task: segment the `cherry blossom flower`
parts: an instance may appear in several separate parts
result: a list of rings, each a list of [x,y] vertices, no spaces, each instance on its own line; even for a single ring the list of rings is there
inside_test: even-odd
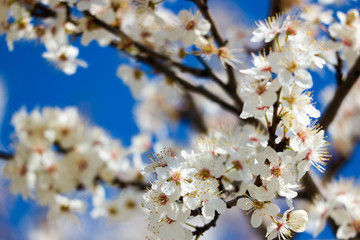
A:
[[[274,222],[269,225],[267,229],[267,233],[266,235],[268,240],[271,240],[277,237],[280,239],[291,239],[292,235],[293,235],[292,232],[297,232],[297,233],[305,231],[307,222],[308,222],[308,216],[305,210],[296,210],[288,209],[284,214],[282,218],[278,221],[274,219]]]
[[[253,212],[251,218],[251,225],[255,228],[259,227],[263,221],[264,216],[274,216],[280,212],[280,210],[278,206],[270,201],[262,201],[257,199],[255,195],[266,196],[262,194],[255,194],[255,192],[251,191],[249,191],[250,195],[245,197],[246,198],[240,198],[237,203],[237,205],[239,208],[248,212]]]
[[[197,11],[195,15],[188,11],[184,10],[179,12],[178,17],[180,21],[180,25],[171,35],[171,39],[175,40],[180,38],[185,47],[187,47],[194,44],[199,46],[207,42],[203,37],[205,35],[209,32],[210,28],[210,23],[206,20],[201,17],[200,11]]]

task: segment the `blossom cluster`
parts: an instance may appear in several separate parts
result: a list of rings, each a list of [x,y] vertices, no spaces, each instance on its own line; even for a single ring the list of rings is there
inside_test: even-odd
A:
[[[356,185],[353,180],[341,179],[338,181],[334,181],[328,184],[325,189],[326,193],[326,198],[320,197],[315,198],[308,210],[310,214],[309,217],[309,221],[313,227],[309,230],[312,230],[315,236],[322,232],[328,219],[331,218],[338,227],[336,234],[337,239],[354,239],[360,232],[360,194],[360,190]]]
[[[145,211],[148,215],[148,228],[157,239],[197,239],[202,233],[202,226],[193,226],[190,222],[195,218],[202,218],[210,224],[228,209],[236,206],[247,213],[254,228],[265,226],[267,239],[290,239],[294,233],[306,231],[309,216],[305,210],[295,210],[293,202],[302,188],[302,180],[312,166],[324,173],[328,155],[324,132],[312,119],[320,117],[320,113],[314,106],[310,89],[313,85],[312,71],[323,69],[327,63],[338,67],[343,60],[350,69],[360,54],[360,17],[357,9],[337,13],[338,23],[324,4],[335,3],[331,0],[323,0],[318,4],[302,4],[302,11],[298,17],[280,14],[258,22],[250,41],[257,43],[273,43],[273,47],[267,52],[252,53],[253,67],[239,69],[236,74],[241,80],[235,84],[240,96],[219,77],[223,73],[213,72],[206,61],[215,56],[229,72],[240,62],[231,46],[238,36],[231,31],[229,42],[222,43],[211,30],[211,23],[198,11],[181,10],[177,15],[162,7],[162,1],[140,0],[127,0],[23,1],[5,1],[0,2],[0,33],[5,33],[9,49],[14,49],[13,41],[39,39],[47,49],[43,56],[67,74],[74,74],[78,66],[87,67],[87,63],[77,58],[80,50],[72,44],[77,37],[84,47],[95,41],[102,47],[111,46],[138,60],[143,60],[157,71],[160,65],[167,70],[164,81],[149,80],[145,69],[132,63],[120,65],[116,74],[128,86],[138,104],[135,110],[137,123],[142,133],[134,138],[131,146],[125,147],[108,136],[102,129],[90,126],[74,108],[34,110],[29,114],[23,109],[13,117],[17,142],[13,161],[9,161],[4,168],[4,176],[12,181],[10,191],[38,200],[41,205],[49,206],[49,219],[65,216],[77,222],[76,213],[85,211],[86,201],[72,197],[79,191],[89,191],[92,195],[91,217],[113,220],[127,220],[135,214]],[[145,166],[141,156],[151,148],[153,136],[166,141],[166,127],[169,122],[180,119],[180,113],[187,108],[183,86],[170,76],[181,77],[196,70],[202,75],[207,71],[225,93],[232,93],[232,100],[244,100],[240,121],[256,123],[209,131],[187,148],[165,148],[151,157],[152,162]],[[341,192],[342,187],[351,185],[351,183],[330,184],[328,200],[318,199],[315,204],[316,233],[320,232],[328,215],[340,226],[337,237],[346,239],[355,236],[359,231],[358,191]],[[189,55],[197,58],[207,68],[203,71],[182,64]],[[115,185],[121,188],[116,199],[108,201],[106,187]],[[314,39],[319,28],[331,39],[323,43]],[[213,100],[224,96],[207,83]],[[199,107],[206,119],[208,107],[205,103]],[[330,55],[337,56],[336,62],[332,62]],[[186,83],[194,89],[193,80]],[[149,186],[145,179],[154,179]],[[356,96],[349,101],[359,102]],[[198,93],[204,89],[199,85]]]
[[[34,40],[38,39],[45,45],[47,52],[43,53],[43,57],[53,63],[65,73],[70,75],[75,73],[78,66],[87,67],[86,62],[77,58],[79,53],[78,48],[72,45],[74,39],[79,38],[82,46],[87,46],[94,40],[102,47],[113,46],[132,55],[137,55],[141,50],[146,49],[150,52],[157,52],[174,60],[180,60],[193,53],[185,49],[191,46],[197,47],[196,54],[207,56],[217,56],[222,62],[232,63],[232,61],[238,62],[229,50],[224,46],[217,48],[213,41],[204,37],[210,32],[210,23],[202,17],[200,11],[194,12],[183,10],[176,15],[167,9],[160,7],[163,1],[137,0],[122,0],[88,1],[82,0],[78,1],[33,1],[29,2],[1,1],[0,34],[6,34],[6,38],[9,49],[13,50],[15,41],[24,40]],[[136,84],[140,86],[144,83],[140,81]],[[109,29],[104,29],[104,24]],[[128,79],[124,81],[130,83]]]
[[[303,210],[294,210],[291,200],[297,196],[296,190],[300,189],[299,181],[303,173],[303,161],[307,164],[312,161],[300,153],[296,154],[292,149],[279,153],[268,145],[269,135],[260,128],[248,125],[232,129],[216,131],[199,139],[191,152],[182,150],[178,156],[173,151],[164,151],[152,157],[153,163],[144,168],[144,174],[156,173],[157,180],[153,182],[151,188],[144,194],[145,206],[149,214],[149,230],[160,239],[192,239],[191,229],[187,227],[190,220],[200,214],[208,221],[213,220],[217,214],[223,213],[226,209],[235,206],[225,201],[232,198],[238,199],[237,206],[251,214],[251,223],[254,228],[259,227],[265,219],[274,221],[268,225],[268,239],[272,239],[279,235],[285,239],[291,237],[292,232],[301,232],[305,230],[307,221],[307,213]],[[275,196],[284,197],[287,201],[289,208],[279,220],[280,208]],[[262,182],[259,186],[257,179]]]
[[[140,206],[141,194],[132,188],[121,191],[117,199],[113,201],[106,200],[104,190],[101,185],[105,183],[111,185],[122,182],[126,187],[126,183],[136,182],[140,184],[147,184],[140,173],[143,166],[141,160],[131,162],[129,157],[139,155],[150,147],[151,141],[142,135],[135,137],[132,146],[126,148],[117,141],[110,138],[102,129],[89,126],[84,119],[80,117],[76,109],[70,107],[63,110],[56,108],[45,108],[41,111],[35,109],[29,115],[24,108],[13,116],[13,121],[17,138],[16,150],[13,160],[8,162],[3,169],[3,175],[11,181],[10,191],[15,194],[20,193],[25,199],[29,197],[38,201],[41,205],[49,207],[48,218],[52,219],[65,216],[77,222],[75,213],[84,211],[86,207],[85,201],[73,198],[76,192],[82,190],[90,191],[93,195],[93,202],[92,217],[105,217],[119,219],[127,219],[131,214],[142,211]]]

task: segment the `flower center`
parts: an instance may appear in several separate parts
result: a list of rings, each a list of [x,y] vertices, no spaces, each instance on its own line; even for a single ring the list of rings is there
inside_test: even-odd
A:
[[[301,142],[305,142],[306,138],[307,138],[307,134],[306,131],[300,130],[297,134],[297,136],[303,141]]]
[[[61,205],[60,207],[60,211],[66,213],[70,212],[70,207],[67,205]]]
[[[133,75],[136,81],[137,80],[141,80],[143,73],[140,69],[136,68],[135,70],[134,68]]]
[[[165,195],[167,194],[161,193],[158,197],[158,201],[160,205],[165,205],[169,200],[167,196]]]
[[[272,69],[270,65],[266,65],[268,66],[265,66],[262,68],[261,69],[262,72],[267,72],[267,71],[271,72]]]
[[[236,160],[232,162],[232,163],[236,170],[242,170],[243,168],[243,166],[239,160]]]
[[[218,57],[222,59],[226,59],[229,58],[229,54],[228,54],[229,52],[227,48],[225,47],[221,47],[218,52]]]
[[[190,21],[186,24],[185,29],[189,31],[189,30],[193,30],[195,27],[195,21],[191,20],[193,21]]]
[[[22,166],[19,173],[21,177],[22,177],[26,175],[28,170],[26,165],[22,165]]]
[[[59,57],[58,57],[60,61],[64,61],[63,62],[68,60],[68,58],[65,53],[61,53],[63,54],[59,55]]]
[[[211,176],[210,171],[209,169],[205,168],[201,169],[201,171],[199,172],[199,176],[203,179],[207,179]]]
[[[293,72],[297,69],[297,65],[295,61],[292,61],[288,66],[288,68],[287,68],[290,72],[295,73]]]
[[[271,174],[276,177],[282,176],[281,175],[281,168],[278,166],[274,167],[271,169]]]
[[[57,172],[57,165],[54,164],[50,166],[46,169],[47,173],[52,174],[56,172]]]
[[[111,205],[108,209],[108,211],[109,215],[114,216],[118,214],[118,209],[116,207],[112,206]]]
[[[89,165],[87,160],[85,159],[79,159],[77,163],[78,167],[79,170],[82,171],[86,170],[87,169]]]
[[[352,47],[353,45],[353,40],[348,38],[344,38],[342,41],[343,44],[348,47]]]
[[[127,209],[135,209],[136,207],[136,202],[133,202],[135,201],[128,199],[130,200],[127,200],[125,205]]]
[[[173,173],[172,176],[172,180],[176,182],[176,183],[180,183],[181,179],[181,173],[177,171]]]
[[[253,205],[255,209],[263,209],[264,207],[264,202],[259,202],[261,201],[254,200]]]

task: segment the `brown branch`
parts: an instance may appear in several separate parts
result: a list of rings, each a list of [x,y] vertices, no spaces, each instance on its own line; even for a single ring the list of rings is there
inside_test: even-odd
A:
[[[343,63],[342,59],[341,59],[339,51],[336,51],[336,55],[337,63],[335,66],[336,72],[336,76],[337,84],[340,85],[341,85],[343,79],[343,75],[342,71]]]
[[[173,76],[176,81],[183,87],[188,90],[202,95],[217,103],[218,103],[226,109],[238,115],[241,113],[243,104],[236,92],[236,88],[231,88],[231,85],[226,86],[223,84],[219,84],[223,82],[212,72],[207,69],[198,69],[190,67],[174,61],[169,58],[169,57],[156,52],[140,43],[131,39],[128,35],[121,30],[106,23],[89,12],[84,10],[84,15],[92,19],[94,23],[113,34],[121,39],[127,39],[131,41],[133,45],[137,48],[142,52],[153,58],[164,61],[168,64],[176,67],[185,72],[191,73],[196,76],[207,77],[211,78],[221,86],[225,90],[229,93],[237,105],[237,108],[236,108],[225,102],[218,97],[202,87],[203,86],[195,86],[183,80],[178,78],[173,72],[162,67],[156,67],[158,71],[162,69],[166,71],[162,71],[168,76]],[[54,17],[56,16],[56,12],[52,10],[41,4],[37,7],[47,12],[51,12],[48,16]],[[253,124],[255,122],[254,119],[249,119],[248,122]],[[148,64],[153,65],[149,61]],[[139,59],[141,57],[136,57]]]
[[[7,161],[13,160],[14,159],[14,155],[6,152],[0,151],[0,159]]]
[[[197,59],[203,66],[205,71],[207,71],[209,75],[214,81],[216,83],[223,89],[225,90],[226,88],[226,84],[219,78],[217,76],[213,71],[206,61],[200,56],[196,54],[193,55],[197,58]],[[196,50],[192,51],[195,52],[195,51]]]
[[[281,120],[279,116],[278,115],[278,110],[280,103],[279,99],[280,97],[281,92],[281,88],[276,92],[277,96],[277,100],[273,105],[273,112],[272,125],[268,127],[269,136],[268,145],[272,147],[274,149],[276,149],[277,146],[276,141],[276,132],[278,124],[280,121]]]
[[[319,122],[320,126],[325,130],[327,130],[327,129],[335,117],[337,112],[338,111],[340,107],[342,102],[348,93],[359,77],[360,75],[360,57],[358,57],[355,63],[352,68],[349,72],[347,77],[346,80],[339,85],[335,93],[335,95],[330,103],[327,107]]]
[[[192,232],[193,236],[199,237],[201,235],[206,231],[210,229],[211,227],[215,227],[220,214],[219,215],[216,211],[215,214],[214,220],[213,218],[209,223],[208,223],[201,227],[196,227],[196,230]]]
[[[228,43],[222,37],[213,17],[212,16],[209,10],[207,3],[202,0],[192,0],[197,6],[199,10],[207,21],[209,22],[211,27],[210,30],[213,36],[219,47],[225,46]]]
[[[341,168],[348,162],[349,158],[350,157],[341,154],[336,161],[332,160],[328,166],[327,165],[326,174],[321,181],[325,184],[326,184],[332,180],[332,179]]]
[[[56,11],[53,10],[40,3],[37,3],[33,5],[30,11],[30,14],[35,17],[46,18],[51,18],[56,17],[57,14]]]
[[[189,119],[195,128],[196,129],[201,133],[207,133],[207,129],[208,130],[204,120],[203,116],[196,105],[195,101],[194,101],[193,97],[189,92],[185,92],[185,97],[187,101],[188,104],[188,108],[183,113],[183,115]]]
[[[226,86],[211,70],[210,72],[208,67],[204,70],[195,69],[173,61],[167,56],[158,53],[148,48],[137,41],[131,40],[136,48],[138,48],[142,52],[147,54],[155,59],[163,60],[169,64],[169,65],[173,65],[182,70],[186,72],[191,73],[196,76],[208,77],[212,79],[229,94],[234,101],[237,107],[239,114],[241,113],[243,107],[243,103],[237,93],[237,85],[234,73],[232,67],[226,63],[226,68],[228,75],[228,83]],[[89,17],[91,17],[94,21],[94,23],[102,27],[106,30],[121,38],[129,39],[131,38],[119,29],[109,25],[87,11],[85,11],[84,14]],[[223,43],[224,43],[220,35],[220,39],[217,39]],[[209,12],[207,11],[209,17],[211,17]]]
[[[215,76],[211,74],[208,70],[209,69],[200,69],[191,67],[178,62],[174,61],[169,58],[167,61],[168,64],[176,67],[184,72],[189,73],[193,75],[198,77],[211,78],[216,78],[216,81],[220,80]]]
[[[194,237],[195,236],[197,237],[203,234],[203,233],[211,228],[216,226],[216,223],[220,215],[218,212],[215,212],[215,217],[208,223],[203,226],[199,227],[196,227],[196,230],[192,231]],[[234,199],[227,201],[225,201],[226,205],[227,208],[229,209],[237,205],[237,203],[238,199],[246,197],[244,195],[240,195],[240,196],[234,198]],[[191,216],[197,216],[201,214],[201,207],[191,211]]]
[[[197,6],[199,10],[207,21],[209,22],[211,27],[210,30],[212,35],[218,46],[219,47],[223,47],[227,44],[227,40],[224,40],[220,33],[219,29],[215,22],[215,21],[210,12],[207,3],[207,1],[201,0],[192,0]],[[230,65],[226,63],[225,68],[227,73],[228,79],[226,91],[231,96],[239,110],[241,111],[243,107],[243,103],[237,93],[237,83],[235,75],[234,70]]]
[[[241,114],[241,109],[240,111],[235,107],[224,101],[220,98],[202,86],[194,85],[180,77],[173,71],[167,66],[160,62],[154,59],[149,57],[144,57],[139,55],[133,56],[135,55],[131,55],[134,57],[138,60],[139,60],[147,64],[152,67],[159,72],[163,73],[171,79],[178,83],[180,87],[191,92],[199,94],[216,103],[223,107],[225,109],[237,115]]]
[[[141,181],[125,181],[118,178],[116,178],[110,183],[113,185],[117,186],[121,188],[131,187],[135,187],[140,189],[142,190],[146,190],[150,188],[151,186],[151,184],[146,184],[145,182]]]

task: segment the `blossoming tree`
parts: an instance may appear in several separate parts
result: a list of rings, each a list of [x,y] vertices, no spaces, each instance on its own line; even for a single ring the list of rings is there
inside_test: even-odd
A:
[[[309,221],[316,237],[328,222],[338,239],[355,239],[360,237],[360,191],[350,180],[330,181],[352,152],[360,135],[359,130],[346,128],[359,122],[359,102],[360,49],[360,16],[357,8],[333,12],[336,0],[318,0],[320,2],[272,0],[269,19],[257,21],[254,30],[241,28],[221,29],[208,6],[208,0],[191,0],[194,9],[184,9],[176,13],[166,6],[167,0],[154,1],[150,0],[2,0],[0,10],[0,33],[5,34],[9,50],[13,50],[15,41],[30,40],[44,44],[46,51],[41,55],[67,75],[75,74],[78,67],[86,68],[88,63],[77,58],[79,53],[76,43],[86,46],[94,40],[101,46],[112,48],[133,62],[118,66],[117,75],[129,89],[136,100],[135,117],[141,133],[133,137],[130,146],[124,146],[100,128],[91,125],[72,107],[35,109],[28,113],[25,108],[14,114],[12,123],[15,128],[14,152],[3,152],[0,157],[6,162],[2,175],[11,181],[10,191],[35,200],[42,206],[48,206],[48,220],[66,217],[75,223],[79,222],[78,215],[88,210],[93,218],[105,218],[112,221],[126,221],[138,214],[147,217],[148,239],[201,239],[204,233],[215,227],[220,216],[227,211],[244,210],[252,227],[258,230],[262,239],[291,239],[295,234],[306,231]],[[311,91],[313,84],[313,73],[324,68],[332,70],[338,84],[323,114],[314,106]],[[184,118],[190,119],[193,136],[187,146],[181,146],[166,133],[169,125]],[[340,157],[336,161],[328,152],[329,143],[325,139],[326,134],[331,136],[331,140]],[[106,192],[110,188],[119,188],[118,196],[108,199]],[[75,197],[77,192],[91,192],[89,199]],[[325,173],[321,179],[312,173],[312,169]]]

